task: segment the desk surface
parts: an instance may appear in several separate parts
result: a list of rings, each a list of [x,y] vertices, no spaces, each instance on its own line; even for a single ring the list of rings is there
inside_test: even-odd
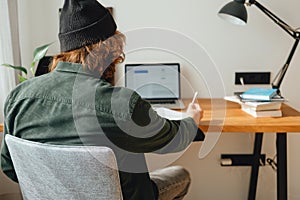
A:
[[[198,99],[198,102],[201,106],[204,111],[204,116],[199,126],[203,131],[207,132],[217,130],[222,130],[222,132],[283,132],[300,132],[300,112],[296,111],[296,110],[285,104],[284,103],[282,107],[283,117],[275,118],[270,117],[264,118],[255,118],[248,114],[242,111],[239,104],[223,100],[224,99]],[[3,132],[3,124],[0,124],[0,132]],[[187,105],[191,100],[184,100]]]
[[[276,117],[255,118],[241,110],[241,106],[237,103],[226,101],[222,99],[198,99],[198,103],[202,106],[201,107],[204,111],[204,116],[199,126],[204,132],[208,132],[216,130],[222,130],[222,132],[283,132],[300,132],[300,113],[296,110],[285,104],[282,105],[283,116],[275,118]],[[185,103],[188,104],[191,100],[185,100]]]

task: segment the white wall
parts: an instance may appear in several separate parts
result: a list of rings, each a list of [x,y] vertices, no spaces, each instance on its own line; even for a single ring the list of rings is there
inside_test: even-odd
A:
[[[114,7],[114,15],[120,31],[131,34],[134,30],[152,27],[158,28],[163,31],[169,31],[174,35],[185,36],[198,45],[192,46],[187,55],[165,51],[161,49],[143,49],[128,53],[126,62],[172,61],[176,60],[182,63],[184,77],[189,77],[189,81],[183,87],[183,93],[184,97],[190,97],[193,90],[198,90],[201,97],[223,97],[243,88],[234,85],[234,73],[238,71],[271,71],[273,77],[285,61],[293,42],[292,38],[279,28],[255,7],[248,8],[248,25],[244,27],[239,27],[226,23],[217,17],[217,12],[228,0],[191,0],[187,1],[175,0],[154,0],[150,1],[140,0],[125,1],[121,0],[102,0],[103,5]],[[239,200],[247,198],[250,173],[250,167],[220,167],[219,163],[220,153],[251,153],[252,149],[254,134],[250,133],[227,133],[222,135],[214,150],[204,160],[198,160],[197,155],[201,143],[194,143],[176,163],[183,165],[189,169],[192,175],[193,182],[187,199],[192,200],[196,199],[213,200],[224,199]],[[62,0],[19,0],[21,43],[21,52],[23,64],[30,65],[33,49],[37,46],[57,40],[58,27],[58,8],[62,6]],[[300,198],[299,186],[300,182],[300,176],[298,172],[300,165],[297,154],[299,150],[300,137],[296,134],[288,134],[288,185],[289,199],[295,200]],[[298,49],[294,57],[281,88],[283,95],[289,99],[289,103],[300,110],[300,103],[297,82],[300,71],[300,54]],[[300,4],[299,0],[289,0],[285,1],[277,0],[270,1],[262,0],[260,2],[275,13],[293,27],[300,26],[298,11]],[[276,182],[275,173],[270,166],[260,168],[257,196],[258,200],[275,199],[276,193]],[[263,152],[269,157],[275,156],[275,139],[274,134],[264,134]],[[59,53],[59,46],[57,41],[51,48],[49,54]],[[186,58],[192,55],[200,58],[197,63],[192,63]],[[173,45],[178,45],[178,52],[182,47],[181,40],[176,40]],[[200,45],[207,51],[207,55],[197,49]],[[216,79],[217,87],[210,84]],[[217,72],[220,73],[221,80],[219,80]],[[150,38],[145,36],[144,41]],[[191,84],[192,88],[186,85]]]

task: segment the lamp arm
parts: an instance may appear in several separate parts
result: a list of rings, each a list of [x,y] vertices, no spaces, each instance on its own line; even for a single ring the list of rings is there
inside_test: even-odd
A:
[[[299,40],[299,32],[298,32],[282,20],[269,10],[261,4],[258,2],[254,0],[250,0],[248,4],[250,5],[254,4],[255,5],[265,14],[274,22],[278,25],[285,31],[294,38],[296,39],[298,37]]]
[[[278,94],[280,95],[280,91],[279,89],[284,77],[289,66],[293,56],[299,43],[299,39],[296,39],[292,48],[285,64],[284,65],[277,74],[272,82],[272,88],[274,88],[278,90]]]
[[[278,25],[291,36],[295,39],[294,45],[293,45],[285,64],[284,65],[279,71],[275,77],[271,84],[273,89],[274,88],[277,89],[277,92],[280,96],[280,86],[286,73],[291,61],[294,54],[299,43],[300,37],[300,32],[295,29],[294,29],[278,17],[273,13],[266,8],[261,4],[255,0],[249,0],[249,3],[247,3],[251,5],[254,4],[273,21]]]

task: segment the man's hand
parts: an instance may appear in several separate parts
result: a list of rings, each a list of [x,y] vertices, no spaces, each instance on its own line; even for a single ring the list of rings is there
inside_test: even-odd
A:
[[[191,117],[192,117],[197,125],[198,125],[200,121],[203,117],[203,111],[198,103],[190,103],[188,106],[186,113]]]

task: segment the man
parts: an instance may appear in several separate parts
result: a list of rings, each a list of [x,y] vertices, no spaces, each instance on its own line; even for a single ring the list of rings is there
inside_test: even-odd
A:
[[[100,4],[95,0],[66,0],[62,9],[60,19],[60,30],[59,37],[61,48],[61,54],[54,56],[50,69],[51,73],[28,80],[18,86],[9,96],[5,105],[5,113],[4,134],[11,134],[24,139],[53,144],[82,145],[103,145],[112,148],[116,155],[121,182],[123,198],[132,200],[175,199],[182,199],[188,190],[190,179],[188,172],[181,167],[171,167],[154,172],[149,175],[144,155],[147,152],[165,153],[183,151],[192,141],[203,139],[203,133],[197,129],[197,125],[202,116],[202,110],[198,104],[190,104],[187,110],[188,117],[182,120],[168,120],[161,117],[152,109],[149,103],[145,101],[136,93],[126,88],[113,86],[115,65],[124,60],[123,48],[125,41],[125,36],[117,31],[117,27],[110,13]],[[4,141],[1,150],[1,165],[3,172],[13,180],[18,181],[6,145]]]

